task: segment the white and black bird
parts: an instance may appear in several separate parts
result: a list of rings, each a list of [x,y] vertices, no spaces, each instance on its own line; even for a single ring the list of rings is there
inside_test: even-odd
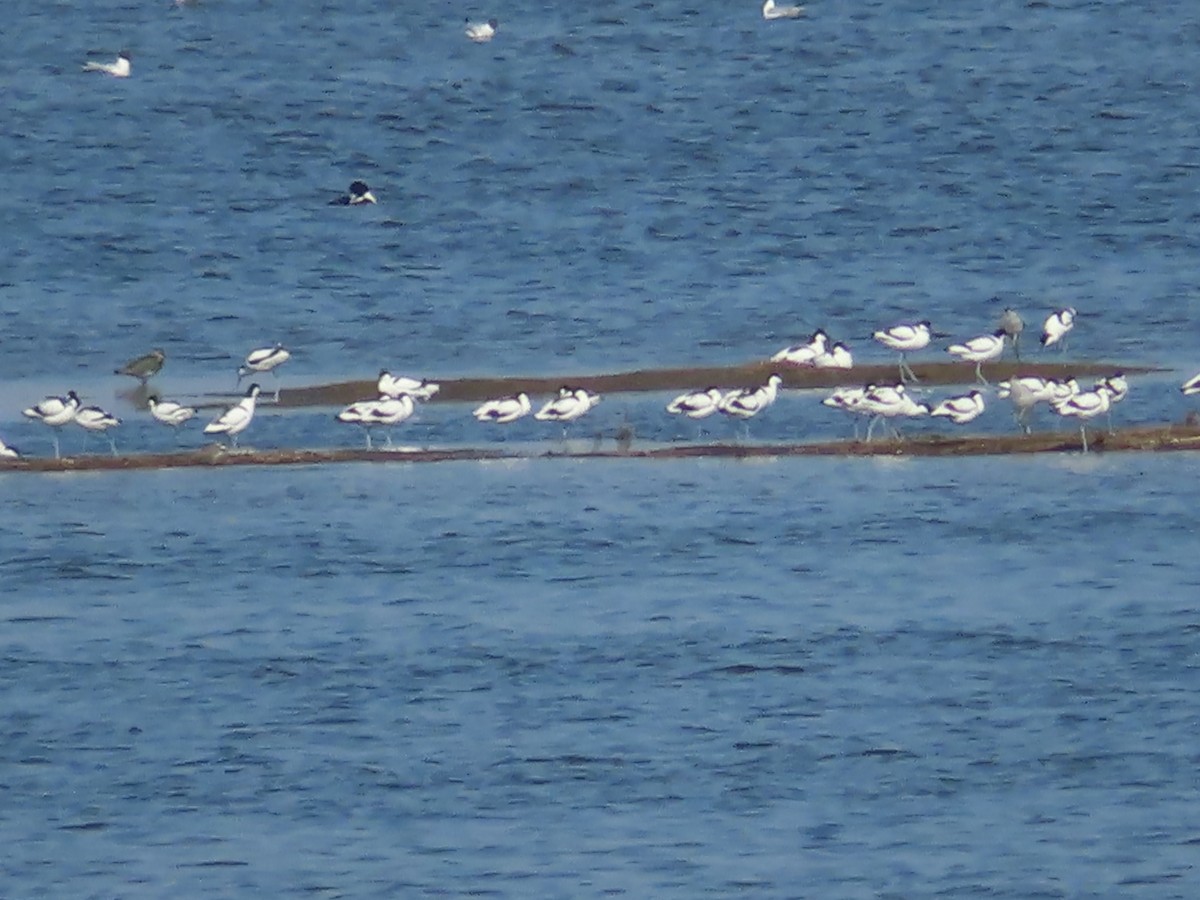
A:
[[[415,402],[413,396],[406,394],[401,394],[395,397],[383,396],[375,400],[360,401],[347,406],[336,417],[339,422],[360,425],[364,429],[367,449],[373,448],[370,433],[371,428],[390,428],[410,418],[415,410]],[[387,444],[391,445],[390,431],[385,433]]]
[[[109,441],[112,453],[115,457],[117,453],[114,439],[108,432],[121,424],[121,420],[97,406],[88,406],[77,410],[73,422],[91,433],[99,433],[104,435]]]
[[[1183,395],[1188,396],[1196,394],[1200,394],[1200,373],[1194,376],[1183,383],[1180,389]]]
[[[814,360],[825,353],[828,345],[828,336],[824,330],[818,328],[810,337],[806,343],[786,347],[776,353],[770,358],[770,362],[784,363],[797,366],[810,366],[814,364]]]
[[[583,388],[573,389],[565,386],[560,389],[558,396],[545,404],[535,415],[535,419],[542,421],[552,421],[566,423],[574,420],[582,416],[592,409],[600,400],[600,396],[592,393]]]
[[[170,400],[163,400],[157,395],[152,395],[147,398],[147,403],[152,416],[155,420],[176,430],[196,415],[196,409]]]
[[[929,345],[932,337],[931,325],[929,321],[922,321],[914,324],[903,323],[874,332],[873,338],[885,347],[899,352],[900,357],[899,361],[901,381],[918,381],[907,361],[906,357],[908,353],[924,349]]]
[[[829,395],[822,399],[822,405],[849,413],[859,417],[870,414],[863,407],[863,402],[866,395],[874,386],[870,385],[862,387],[838,387]],[[855,440],[859,438],[858,417],[854,423],[854,430]]]
[[[1110,395],[1109,408],[1106,412],[1106,416],[1109,432],[1113,434],[1114,428],[1112,418],[1112,407],[1126,398],[1129,392],[1129,383],[1123,372],[1116,372],[1097,381],[1095,387],[1105,386],[1109,389]]]
[[[277,382],[275,400],[279,398],[278,374],[275,370],[291,358],[291,353],[280,344],[270,347],[259,348],[251,351],[246,357],[243,364],[238,368],[238,383],[239,387],[244,378],[253,373],[271,373]]]
[[[1055,404],[1053,409],[1064,417],[1076,417],[1080,422],[1080,432],[1083,453],[1089,452],[1086,432],[1086,422],[1109,411],[1113,394],[1112,389],[1106,384],[1102,383],[1092,390],[1079,392]]]
[[[515,395],[487,401],[475,408],[472,413],[473,417],[478,421],[500,424],[507,424],[522,418],[530,413],[532,409],[531,400],[525,392],[521,392]]]
[[[666,411],[671,414],[684,416],[697,420],[706,418],[718,412],[725,393],[717,387],[711,387],[702,391],[694,391],[679,395],[667,404]]]
[[[65,397],[57,396],[47,397],[36,405],[23,410],[23,415],[30,418],[35,419],[55,430],[52,432],[55,451],[55,459],[60,458],[60,448],[57,429],[73,421],[81,406],[81,401],[72,389]]]
[[[792,5],[778,6],[774,0],[764,0],[762,8],[762,15],[765,20],[790,19],[798,18],[804,15],[805,10],[804,6]]]
[[[899,430],[892,421],[899,418],[915,418],[929,415],[931,411],[927,404],[916,402],[907,392],[903,384],[869,386],[858,405],[862,412],[870,416],[866,438],[871,440],[874,427],[881,421],[886,421],[897,439],[901,437]]]
[[[491,41],[497,32],[499,27],[497,19],[493,18],[483,22],[473,23],[468,19],[466,22],[465,34],[472,42],[479,43],[485,43]]]
[[[1064,340],[1067,334],[1073,329],[1077,311],[1073,308],[1066,308],[1057,311],[1050,315],[1044,322],[1041,340],[1043,347],[1049,347]]]
[[[772,374],[764,385],[754,388],[748,388],[731,391],[724,396],[719,407],[720,412],[732,418],[747,420],[757,415],[775,403],[782,378],[777,374]]]
[[[371,204],[377,203],[377,198],[366,183],[361,180],[355,180],[350,185],[347,194],[338,197],[331,201],[329,205],[349,206]]]
[[[127,50],[121,50],[114,62],[108,63],[89,61],[83,65],[82,70],[86,72],[97,72],[120,78],[130,77],[131,71],[131,53]]]
[[[237,448],[237,436],[249,426],[255,414],[256,402],[261,390],[259,384],[255,383],[250,385],[244,397],[236,404],[228,408],[204,428],[204,434],[214,434],[223,433],[229,435],[232,440],[233,447]]]
[[[931,417],[945,417],[957,425],[967,424],[980,416],[985,411],[985,403],[983,395],[979,390],[973,390],[966,394],[945,399],[934,406],[929,413]]]
[[[0,438],[0,459],[16,459],[20,458],[21,454],[17,449],[7,444]]]
[[[982,384],[988,384],[981,371],[982,363],[998,359],[1003,353],[1005,342],[1005,331],[998,330],[993,333],[976,337],[959,344],[951,345],[946,351],[964,361],[975,363],[975,372],[977,381]]]
[[[812,364],[816,369],[853,369],[853,358],[849,348],[845,343],[837,342],[827,347],[824,353],[815,357]]]
[[[440,384],[424,379],[418,379],[407,376],[395,376],[385,369],[380,372],[377,383],[377,389],[380,395],[394,398],[404,394],[411,396],[415,400],[425,402],[430,400],[440,389]]]

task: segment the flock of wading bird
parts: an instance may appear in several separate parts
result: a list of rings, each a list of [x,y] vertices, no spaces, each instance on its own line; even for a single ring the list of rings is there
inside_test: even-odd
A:
[[[980,388],[930,404],[916,400],[906,386],[919,381],[908,363],[908,355],[926,349],[938,335],[927,321],[899,324],[873,333],[874,341],[899,354],[898,379],[893,383],[836,388],[821,403],[867,420],[866,440],[870,441],[878,425],[900,438],[897,421],[926,416],[944,418],[959,426],[973,421],[985,411],[985,394]],[[1105,415],[1111,431],[1111,407],[1126,397],[1129,387],[1125,376],[1117,371],[1084,390],[1073,377],[1060,381],[1032,375],[1013,378],[995,385],[996,397],[1010,401],[1017,424],[1028,434],[1031,410],[1043,403],[1060,416],[1079,421],[1083,452],[1087,452],[1086,422]],[[363,427],[368,449],[372,447],[371,430],[383,429],[390,447],[390,429],[412,417],[419,403],[432,399],[440,385],[428,380],[394,375],[384,369],[377,378],[377,397],[352,403],[335,415],[338,421]],[[760,387],[724,389],[715,386],[682,394],[667,404],[666,411],[698,421],[717,414],[746,422],[774,404],[783,378],[774,373]],[[479,421],[505,425],[533,413],[536,420],[567,424],[587,414],[601,398],[583,387],[564,386],[535,413],[527,392],[490,400],[472,410]],[[58,430],[73,423],[90,433],[104,433],[115,456],[117,451],[111,432],[122,421],[98,406],[84,406],[74,389],[63,396],[48,397],[22,413],[52,429],[55,458],[61,457]],[[975,366],[975,377],[981,388],[991,388],[982,373],[982,364],[1000,359],[1009,343],[1018,361],[1024,324],[1018,312],[1006,308],[994,331],[946,347],[948,353]],[[818,328],[805,343],[784,348],[770,358],[780,366],[851,370],[854,362],[849,348]],[[260,385],[254,382],[240,401],[224,410],[204,427],[203,434],[228,435],[233,447],[254,418]],[[278,381],[277,369],[292,356],[281,344],[251,351],[238,370],[238,385],[249,375],[270,373]],[[197,415],[197,409],[148,393],[147,409],[154,419],[177,430]],[[1068,308],[1053,312],[1043,321],[1041,347],[1062,346],[1075,323],[1076,310]],[[136,378],[144,385],[163,368],[166,353],[158,348],[115,369],[115,373]],[[1199,373],[1181,385],[1184,395],[1200,394]],[[20,453],[0,440],[0,458],[18,458]],[[855,439],[860,436],[856,418]]]

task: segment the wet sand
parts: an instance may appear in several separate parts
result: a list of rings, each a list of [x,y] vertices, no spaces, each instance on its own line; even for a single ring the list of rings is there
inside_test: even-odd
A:
[[[858,440],[803,443],[742,444],[738,443],[684,444],[638,448],[635,443],[620,445],[614,440],[573,442],[588,445],[588,449],[573,449],[570,444],[523,452],[492,448],[423,449],[312,449],[230,450],[214,444],[196,451],[160,454],[90,455],[59,459],[32,458],[0,461],[0,472],[69,472],[236,466],[285,466],[361,462],[386,463],[426,463],[456,461],[522,460],[557,458],[663,460],[702,457],[738,459],[793,456],[894,457],[950,457],[1077,452],[1082,449],[1077,428],[1062,431],[1012,435],[924,436],[867,442]],[[1101,429],[1088,432],[1089,452],[1157,452],[1200,450],[1200,422],[1124,428],[1111,434]]]

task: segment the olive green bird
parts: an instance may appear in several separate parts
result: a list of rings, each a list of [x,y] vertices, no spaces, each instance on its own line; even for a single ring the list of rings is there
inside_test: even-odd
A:
[[[146,354],[130,360],[114,371],[115,374],[131,376],[138,379],[144,384],[161,370],[165,361],[165,354],[163,350],[155,348]]]

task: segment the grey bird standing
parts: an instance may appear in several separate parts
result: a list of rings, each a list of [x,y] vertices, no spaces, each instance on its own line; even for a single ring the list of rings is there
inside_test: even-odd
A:
[[[126,375],[136,378],[144,384],[161,370],[165,361],[165,351],[157,348],[144,355],[128,361],[121,367],[113,371],[115,374]]]
[[[1006,307],[1001,315],[998,326],[1011,340],[1016,360],[1020,362],[1019,339],[1024,329],[1024,323],[1020,315],[1010,307]]]

